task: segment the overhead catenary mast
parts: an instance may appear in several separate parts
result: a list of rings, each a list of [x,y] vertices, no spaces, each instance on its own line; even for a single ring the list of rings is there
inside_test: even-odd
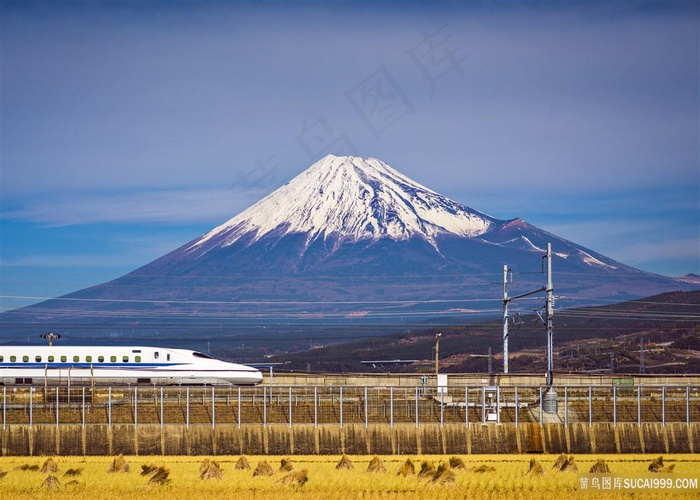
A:
[[[550,388],[553,384],[553,317],[554,313],[553,300],[552,267],[551,243],[548,243],[546,256],[547,262],[547,273],[546,296],[546,318],[547,340],[547,384]]]
[[[547,372],[546,376],[548,389],[542,399],[542,406],[545,413],[552,414],[556,414],[558,410],[558,396],[553,384],[553,317],[554,313],[553,300],[552,267],[552,260],[551,243],[547,243],[547,264],[546,304],[545,302],[546,316],[545,320],[547,333]]]
[[[509,270],[506,264],[503,267],[503,373],[508,374],[508,338],[509,334],[508,329],[508,305],[509,301],[507,287],[508,274]]]

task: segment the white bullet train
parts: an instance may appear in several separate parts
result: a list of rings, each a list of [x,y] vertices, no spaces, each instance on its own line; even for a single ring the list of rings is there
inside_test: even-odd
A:
[[[260,371],[251,367],[217,360],[199,352],[182,349],[134,346],[119,347],[115,346],[0,346],[0,385],[61,385],[76,386],[107,385],[218,385],[252,386],[261,383],[263,378]]]

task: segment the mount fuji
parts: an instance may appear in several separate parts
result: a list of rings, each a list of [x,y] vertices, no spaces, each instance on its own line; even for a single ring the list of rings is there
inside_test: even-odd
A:
[[[392,324],[440,321],[450,316],[467,322],[470,315],[498,314],[501,306],[503,266],[511,268],[515,278],[510,286],[511,295],[543,286],[542,258],[548,243],[552,244],[554,285],[559,307],[570,307],[645,297],[662,292],[695,288],[689,283],[640,271],[517,219],[501,220],[477,211],[418,184],[378,159],[328,155],[275,191],[215,229],[121,278],[55,299],[0,315],[1,335],[20,325],[38,330],[63,328],[94,331],[127,332],[161,335],[182,329],[193,332],[218,325],[219,331],[239,326],[290,324],[296,322],[362,322]],[[532,298],[522,304],[530,309],[541,305]]]

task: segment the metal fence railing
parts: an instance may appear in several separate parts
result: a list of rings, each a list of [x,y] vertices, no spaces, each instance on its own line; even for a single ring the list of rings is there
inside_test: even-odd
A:
[[[46,424],[117,425],[125,424],[196,425],[238,424],[282,425],[309,424],[315,425],[384,424],[392,427],[396,424],[459,423],[532,423],[561,422],[567,425],[576,422],[589,423],[687,423],[700,422],[700,386],[613,386],[501,387],[495,386],[430,388],[418,387],[322,386],[282,386],[263,385],[255,387],[173,387],[143,386],[97,388],[89,387],[1,387],[2,426]]]

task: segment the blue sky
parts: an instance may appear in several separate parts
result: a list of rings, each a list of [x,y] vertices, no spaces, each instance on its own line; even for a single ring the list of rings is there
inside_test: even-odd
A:
[[[698,2],[601,1],[597,2],[343,2],[129,1],[15,2],[2,0],[2,90],[0,311],[104,282],[145,264],[224,222],[328,153],[378,157],[427,187],[502,220],[516,217],[639,269],[671,276],[700,272],[700,21]]]

